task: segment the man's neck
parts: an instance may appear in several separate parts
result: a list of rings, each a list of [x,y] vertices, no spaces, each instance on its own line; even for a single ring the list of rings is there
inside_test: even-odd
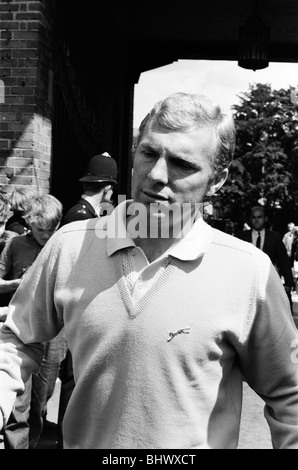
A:
[[[96,211],[99,209],[102,198],[102,195],[100,194],[95,194],[91,195],[84,193],[81,197],[89,202]]]
[[[175,241],[174,239],[158,238],[136,238],[134,240],[135,244],[143,250],[147,258],[150,263],[154,261],[165,253]]]
[[[133,214],[127,216],[126,223],[126,227],[129,234],[134,241],[136,245],[142,249],[150,262],[152,262],[164,254],[173,244],[177,239],[185,236],[187,232],[191,229],[196,219],[196,214],[190,213],[182,220],[178,213],[175,217],[161,217],[155,216],[151,217],[149,213],[147,213],[147,219],[145,214],[139,218]],[[136,232],[136,226],[138,231]]]

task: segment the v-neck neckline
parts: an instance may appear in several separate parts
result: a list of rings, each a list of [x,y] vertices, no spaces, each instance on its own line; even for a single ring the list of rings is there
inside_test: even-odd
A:
[[[157,294],[162,285],[165,283],[177,266],[174,260],[170,256],[167,260],[164,266],[162,266],[162,272],[154,279],[152,284],[140,299],[134,301],[129,289],[126,279],[125,273],[123,268],[121,252],[116,252],[114,258],[115,268],[116,272],[118,289],[123,300],[130,318],[135,318],[140,315],[140,314],[147,304],[152,297]]]

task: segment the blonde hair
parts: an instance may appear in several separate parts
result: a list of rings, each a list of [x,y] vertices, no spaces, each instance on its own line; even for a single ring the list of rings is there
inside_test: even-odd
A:
[[[0,226],[4,225],[7,221],[9,216],[9,205],[5,197],[1,194],[0,195]]]
[[[224,114],[219,106],[204,95],[198,94],[176,93],[158,102],[140,124],[136,147],[139,144],[146,127],[149,122],[156,121],[160,126],[173,131],[192,132],[204,126],[209,126],[214,128],[218,139],[218,149],[212,163],[214,173],[219,174],[225,169],[229,167],[232,161],[235,148],[236,133],[234,121],[231,115]]]
[[[23,216],[29,226],[33,224],[45,227],[54,227],[58,225],[62,219],[63,209],[61,202],[52,195],[39,195],[39,194],[32,197]]]
[[[31,198],[39,194],[38,191],[29,186],[19,187],[13,190],[9,198],[9,202],[11,207],[12,212],[18,212],[22,214],[24,213]]]

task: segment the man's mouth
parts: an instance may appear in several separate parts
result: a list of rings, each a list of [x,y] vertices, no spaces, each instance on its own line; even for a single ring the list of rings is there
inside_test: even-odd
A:
[[[153,202],[159,202],[163,203],[165,202],[169,202],[169,198],[161,194],[152,192],[150,191],[143,191],[144,195],[145,193],[146,198],[150,199]]]

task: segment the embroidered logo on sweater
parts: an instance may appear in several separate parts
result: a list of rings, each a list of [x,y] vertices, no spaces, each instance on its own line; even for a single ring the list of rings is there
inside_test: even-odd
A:
[[[180,329],[175,332],[169,332],[168,335],[169,333],[169,337],[167,341],[168,342],[169,342],[176,336],[180,334],[190,334],[190,331],[188,331],[192,328],[190,327],[186,327],[188,328],[184,328]]]

